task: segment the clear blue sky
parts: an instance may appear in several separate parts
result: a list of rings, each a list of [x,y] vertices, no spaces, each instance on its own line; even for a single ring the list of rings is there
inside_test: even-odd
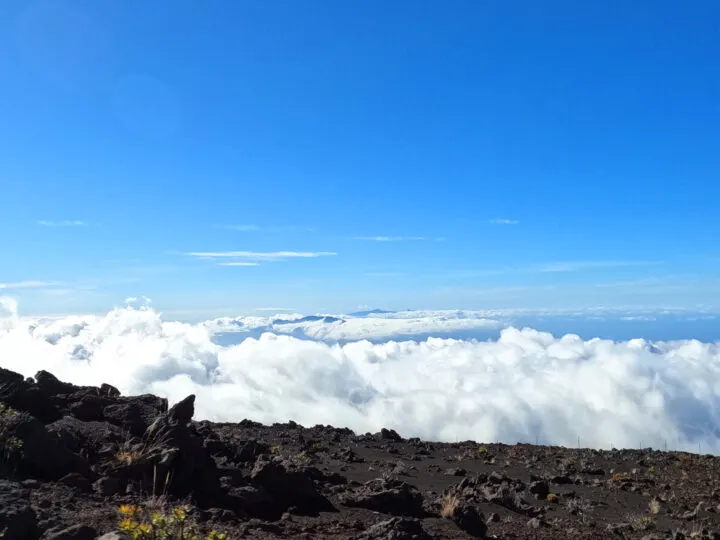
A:
[[[101,312],[130,295],[146,295],[167,311],[249,312],[263,306],[305,311],[350,311],[361,305],[391,308],[575,307],[602,305],[720,305],[720,217],[720,1],[582,1],[272,1],[106,0],[60,1],[4,0],[0,5],[0,176],[2,190],[0,278],[5,295],[18,297],[24,313]]]

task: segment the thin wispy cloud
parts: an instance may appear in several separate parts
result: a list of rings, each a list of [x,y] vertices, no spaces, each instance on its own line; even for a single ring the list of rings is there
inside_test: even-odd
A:
[[[41,288],[50,286],[54,285],[53,283],[44,281],[34,280],[29,280],[25,281],[4,283],[0,283],[0,290],[23,289],[37,288]]]
[[[611,260],[609,261],[572,261],[554,262],[545,264],[529,269],[531,271],[543,273],[566,272],[574,272],[588,270],[607,268],[615,268],[639,266],[654,266],[663,264],[663,261],[627,261]]]
[[[260,262],[277,262],[295,259],[306,259],[330,256],[336,256],[335,252],[312,252],[290,251],[261,252],[251,251],[225,251],[223,252],[190,252],[185,254],[188,256],[201,259],[216,261],[221,266],[259,266]]]
[[[38,226],[55,227],[77,227],[88,226],[87,222],[80,220],[49,221],[47,220],[40,220],[36,222]]]
[[[353,237],[354,240],[364,241],[385,242],[393,242],[416,241],[444,241],[446,238],[438,237],[410,236],[361,236],[359,237]]]
[[[425,278],[462,279],[469,279],[501,275],[547,273],[564,273],[588,271],[602,269],[662,265],[663,261],[619,261],[562,261],[543,263],[526,266],[519,266],[495,268],[459,270],[424,275]]]
[[[487,221],[491,224],[504,225],[516,225],[520,223],[518,220],[510,219],[491,219]]]
[[[279,233],[306,232],[315,232],[315,227],[290,225],[288,226],[264,226],[253,224],[239,224],[237,225],[218,225],[217,228],[241,232],[256,232]]]
[[[296,258],[312,258],[326,256],[333,256],[337,254],[333,252],[309,252],[287,251],[265,252],[243,251],[228,251],[224,252],[192,252],[188,253],[189,256],[203,258],[236,258],[256,260],[278,260]]]

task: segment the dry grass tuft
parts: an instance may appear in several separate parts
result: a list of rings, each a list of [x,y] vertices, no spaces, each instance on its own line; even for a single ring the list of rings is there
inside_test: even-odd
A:
[[[661,510],[661,506],[660,501],[656,500],[658,499],[654,499],[649,502],[648,507],[650,513],[654,515],[655,515],[659,514]]]
[[[655,520],[651,516],[643,515],[632,515],[628,517],[627,521],[635,531],[644,531],[655,527]]]
[[[458,496],[453,494],[453,495],[448,494],[444,497],[440,514],[444,518],[449,519],[453,517],[460,503],[460,500]]]

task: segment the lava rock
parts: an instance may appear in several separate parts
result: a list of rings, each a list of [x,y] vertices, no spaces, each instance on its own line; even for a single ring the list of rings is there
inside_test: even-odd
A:
[[[344,506],[363,508],[398,516],[423,517],[425,513],[423,509],[423,498],[420,492],[413,486],[399,480],[391,479],[376,479],[367,482],[355,490],[342,494],[339,499]]]
[[[528,490],[530,493],[534,495],[537,500],[541,500],[545,499],[550,492],[549,487],[547,482],[542,480],[536,481],[530,483]]]
[[[6,424],[9,435],[18,438],[22,444],[22,450],[19,468],[21,472],[39,478],[55,480],[71,472],[77,472],[84,476],[89,475],[89,466],[86,460],[75,454],[60,444],[57,438],[52,435],[41,422],[25,412],[19,412],[11,417]]]
[[[432,537],[425,532],[420,521],[416,519],[396,517],[380,522],[370,527],[358,536],[356,540],[431,540]]]
[[[45,532],[42,537],[42,540],[94,540],[97,535],[97,531],[90,526],[78,524],[61,530],[50,530]]]
[[[168,404],[166,399],[150,395],[143,395],[126,398],[119,398],[121,401],[106,406],[103,410],[103,416],[109,422],[128,431],[133,435],[141,438],[150,425],[161,415],[166,413],[168,409]]]
[[[264,488],[272,497],[276,501],[287,508],[295,505],[301,513],[316,514],[321,511],[332,509],[332,506],[326,498],[318,492],[313,481],[313,472],[308,468],[303,468],[279,458],[269,459],[261,457],[257,461],[251,473],[250,478],[252,484]]]
[[[3,540],[30,540],[37,539],[39,535],[37,517],[30,504],[29,492],[18,484],[7,480],[0,479],[0,531],[4,531]]]
[[[92,484],[87,478],[82,475],[78,473],[70,473],[60,478],[58,482],[66,486],[86,492],[92,492]]]

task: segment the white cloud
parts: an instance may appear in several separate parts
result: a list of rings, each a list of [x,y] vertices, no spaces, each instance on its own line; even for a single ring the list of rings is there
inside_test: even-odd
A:
[[[88,224],[84,221],[79,220],[75,220],[53,221],[41,220],[36,223],[41,226],[56,227],[66,227],[81,226],[85,226]]]
[[[519,224],[519,220],[509,219],[492,219],[488,221],[490,224],[509,225],[515,225]]]
[[[101,317],[69,317],[53,320],[0,319],[0,356],[5,367],[32,377],[41,368],[77,384],[113,383],[126,393],[154,392],[174,402],[193,392],[197,395],[196,417],[234,422],[246,417],[266,423],[292,419],[305,425],[324,424],[347,426],[360,433],[386,427],[397,429],[401,434],[439,440],[521,441],[574,446],[579,436],[581,445],[600,448],[649,446],[696,450],[701,443],[703,452],[720,452],[720,345],[692,340],[668,342],[585,340],[573,335],[559,337],[529,329],[505,329],[496,341],[430,338],[420,341],[356,342],[340,345],[267,333],[231,346],[217,345],[206,326],[163,321],[158,313],[145,307],[117,309]]]
[[[438,237],[410,236],[369,236],[367,237],[353,237],[354,240],[366,241],[385,242],[392,242],[415,241],[444,241],[446,238]]]
[[[215,259],[231,258],[257,260],[274,261],[297,258],[313,258],[325,256],[333,256],[337,253],[329,252],[307,252],[287,251],[265,252],[241,251],[228,251],[224,252],[190,252],[186,254],[196,258]]]
[[[233,261],[235,262],[228,262],[218,263],[219,266],[236,267],[252,267],[259,266],[259,263],[255,262]]]
[[[41,288],[54,285],[50,282],[32,280],[15,282],[4,283],[0,283],[0,289],[20,289],[37,288]]]

